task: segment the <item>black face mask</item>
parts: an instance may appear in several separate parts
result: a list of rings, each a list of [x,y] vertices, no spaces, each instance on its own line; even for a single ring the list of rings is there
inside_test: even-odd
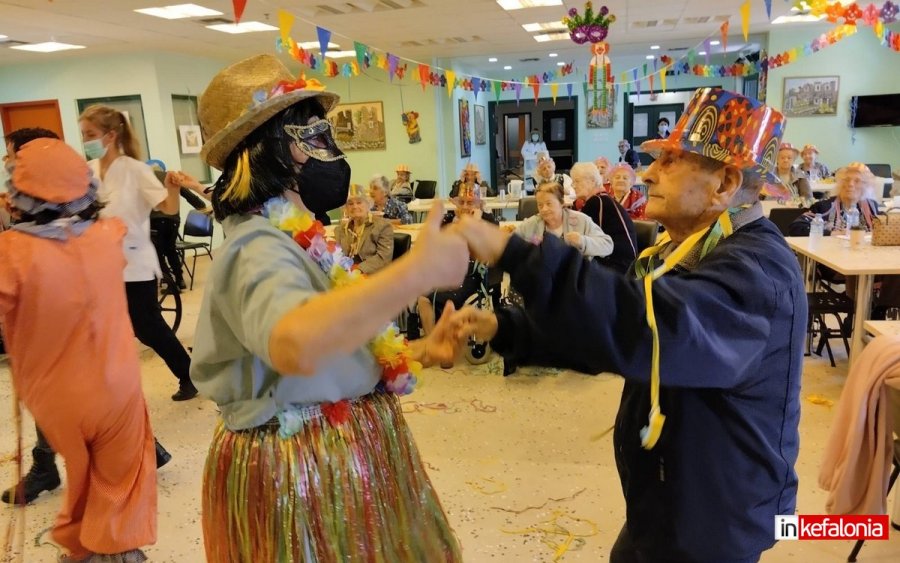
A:
[[[295,191],[299,194],[305,206],[318,217],[322,216],[329,211],[342,206],[346,201],[350,183],[351,169],[345,158],[329,162],[324,162],[310,157],[302,167],[297,179],[298,187]]]

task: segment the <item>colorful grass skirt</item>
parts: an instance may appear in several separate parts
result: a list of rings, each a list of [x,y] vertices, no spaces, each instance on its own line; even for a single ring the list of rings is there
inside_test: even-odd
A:
[[[276,421],[245,431],[231,432],[219,422],[206,464],[202,497],[204,543],[209,563],[363,562],[384,563],[416,562],[451,563],[461,561],[460,549],[422,463],[395,395],[377,392],[351,402],[340,423],[313,406],[298,411],[303,421],[292,436],[284,438],[279,435],[280,424]]]

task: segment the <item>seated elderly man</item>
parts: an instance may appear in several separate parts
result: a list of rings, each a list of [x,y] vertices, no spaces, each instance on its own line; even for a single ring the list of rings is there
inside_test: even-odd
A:
[[[582,259],[580,252],[549,236],[537,247],[481,222],[463,220],[456,230],[467,238],[473,255],[506,271],[524,299],[524,307],[499,308],[493,313],[469,309],[454,314],[460,337],[490,340],[492,349],[520,364],[553,365],[590,373],[615,372],[626,378],[616,423],[613,449],[626,503],[626,522],[611,552],[610,562],[755,561],[775,543],[773,525],[776,515],[793,514],[796,508],[799,399],[807,311],[806,292],[798,263],[778,229],[764,217],[758,198],[763,182],[776,181],[772,173],[784,123],[783,115],[755,100],[716,87],[698,90],[668,138],[647,141],[641,148],[657,157],[643,177],[650,190],[647,215],[667,227],[658,245],[642,252],[630,277]],[[715,123],[740,123],[729,128],[710,128]]]
[[[470,162],[465,167],[461,173],[460,178],[452,184],[449,196],[452,198],[458,197],[461,187],[466,186],[467,190],[471,192],[474,186],[478,186],[480,194],[484,197],[492,197],[497,195],[496,190],[493,190],[487,182],[483,180],[477,163]]]
[[[370,181],[369,186],[369,194],[372,204],[371,211],[382,216],[393,224],[391,225],[408,224],[413,223],[413,218],[404,202],[390,195],[388,179],[384,176],[380,174],[376,174]]]
[[[626,273],[635,260],[637,248],[635,227],[632,220],[618,202],[605,192],[601,183],[601,174],[593,162],[577,162],[570,171],[576,195],[575,209],[586,215],[613,240],[613,252],[609,255],[598,259],[600,263],[622,273]]]
[[[535,195],[537,201],[538,213],[521,222],[515,229],[515,233],[526,240],[537,243],[544,239],[547,234],[553,235],[561,239],[567,244],[579,250],[580,253],[589,258],[610,256],[613,252],[613,240],[595,223],[583,213],[565,208],[562,187],[558,182],[545,182],[538,185]]]
[[[618,161],[620,163],[624,163],[636,170],[640,168],[641,164],[636,152],[632,149],[629,140],[623,139],[618,142],[618,148],[620,155]]]
[[[799,167],[799,171],[811,182],[820,180],[829,177],[831,174],[827,166],[823,163],[817,161],[819,152],[816,146],[811,144],[805,144],[801,150],[800,154],[802,161]]]
[[[344,208],[347,219],[335,228],[334,237],[346,255],[352,258],[360,271],[365,274],[371,274],[387,266],[393,259],[393,228],[390,222],[384,218],[373,215],[370,210],[371,204],[364,187],[358,184],[352,184],[348,192],[348,198]]]
[[[410,180],[410,170],[407,164],[399,164],[395,172],[397,176],[391,183],[389,189],[390,196],[407,201],[411,200],[414,196],[412,186]]]
[[[467,299],[478,291],[483,286],[497,290],[502,279],[502,273],[488,280],[488,269],[486,265],[471,259],[468,272],[461,286],[454,289],[436,292],[429,296],[418,297],[418,312],[425,335],[430,334],[435,325],[435,312],[442,311],[448,301],[453,302],[457,309],[463,307]],[[492,214],[484,212],[482,199],[479,186],[462,185],[460,189],[460,193],[452,199],[456,209],[445,214],[442,224],[447,225],[457,222],[461,217],[469,217],[495,225],[498,223]]]
[[[554,182],[560,184],[563,188],[565,197],[571,201],[575,198],[575,192],[572,183],[572,179],[568,174],[560,173],[556,173],[556,165],[554,160],[545,152],[538,154],[538,164],[534,179],[538,187],[543,183],[550,183]]]

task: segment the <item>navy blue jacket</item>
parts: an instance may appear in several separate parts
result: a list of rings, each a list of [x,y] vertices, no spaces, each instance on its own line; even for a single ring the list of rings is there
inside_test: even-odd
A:
[[[794,467],[798,453],[799,395],[807,312],[805,291],[797,260],[774,225],[762,217],[745,225],[723,241],[689,272],[678,267],[654,282],[653,296],[661,346],[661,411],[667,416],[662,435],[654,450],[641,448],[639,430],[647,424],[652,340],[645,318],[644,283],[583,259],[577,251],[553,237],[546,237],[539,247],[513,236],[499,263],[524,298],[525,307],[498,310],[498,331],[491,347],[515,363],[566,367],[587,373],[614,372],[626,377],[614,434],[615,456],[626,502],[628,530],[641,554],[649,560],[707,561],[754,560],[774,543],[774,515],[794,513],[798,483]]]

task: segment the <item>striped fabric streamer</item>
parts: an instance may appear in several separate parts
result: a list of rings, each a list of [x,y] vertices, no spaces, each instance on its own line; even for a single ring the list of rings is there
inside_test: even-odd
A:
[[[430,562],[456,563],[462,560],[459,545],[430,482],[394,394],[376,392],[349,403],[349,419],[334,424],[326,414],[307,418],[293,436],[280,439],[278,422],[235,433],[218,424],[206,464],[202,497],[204,538],[207,560],[213,563],[312,562],[364,561],[373,563]]]

